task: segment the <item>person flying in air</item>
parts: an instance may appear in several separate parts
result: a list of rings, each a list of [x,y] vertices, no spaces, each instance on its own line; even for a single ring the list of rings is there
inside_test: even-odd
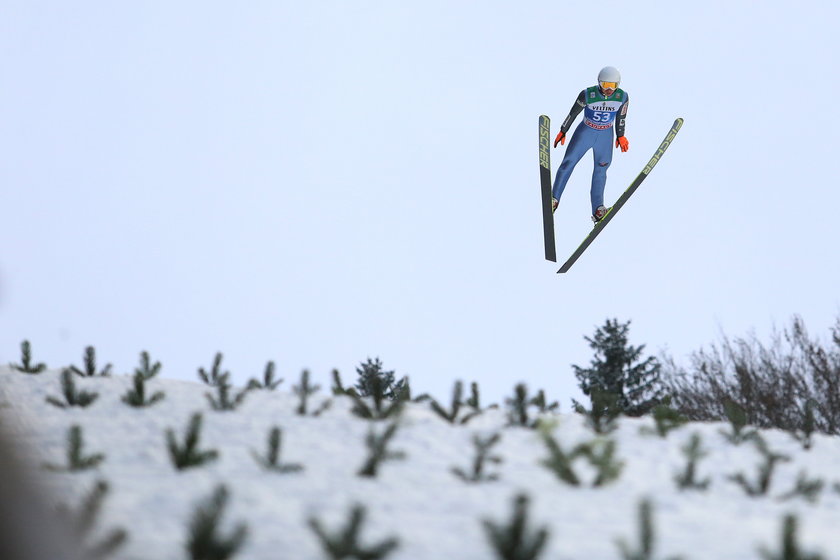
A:
[[[624,90],[618,88],[621,79],[618,69],[607,66],[598,73],[598,85],[587,88],[580,93],[569,114],[563,122],[554,143],[554,147],[565,144],[566,134],[577,116],[583,109],[584,119],[577,127],[571,137],[562,162],[558,169],[553,186],[552,195],[552,210],[556,211],[561,196],[575,166],[589,149],[593,149],[594,165],[590,194],[593,220],[596,224],[606,215],[609,209],[604,206],[604,192],[606,181],[606,172],[611,163],[613,147],[612,142],[615,136],[615,146],[620,148],[623,153],[629,150],[629,142],[624,135],[629,96]]]

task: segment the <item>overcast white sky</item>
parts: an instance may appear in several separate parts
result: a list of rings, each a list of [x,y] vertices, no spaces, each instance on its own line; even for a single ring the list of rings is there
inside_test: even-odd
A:
[[[836,172],[838,63],[836,2],[602,2],[592,6],[561,2],[206,2],[6,1],[0,19],[0,234],[0,363],[18,359],[20,340],[31,339],[37,358],[55,367],[79,362],[87,344],[120,372],[129,372],[144,349],[163,362],[166,377],[190,379],[221,350],[237,384],[257,375],[269,359],[288,380],[307,367],[324,386],[333,367],[351,383],[356,365],[371,355],[411,378],[415,390],[446,398],[455,379],[480,382],[486,400],[499,401],[521,380],[567,405],[578,393],[570,364],[587,365],[592,354],[583,338],[609,318],[632,321],[630,341],[684,361],[690,352],[728,335],[766,334],[799,313],[814,334],[824,335],[840,311]],[[551,115],[554,135],[577,95],[606,64],[618,67],[631,100],[627,124],[630,152],[615,152],[605,195],[610,204],[643,167],[677,116],[686,123],[670,150],[630,202],[566,276],[543,258],[537,143],[537,116]],[[588,193],[593,160],[588,154],[575,170],[556,215],[558,258],[563,261],[590,229]],[[563,157],[559,148],[552,153],[554,169]]]

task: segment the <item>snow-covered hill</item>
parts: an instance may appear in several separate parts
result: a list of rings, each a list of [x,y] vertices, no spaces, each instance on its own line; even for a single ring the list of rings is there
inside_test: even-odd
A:
[[[134,560],[187,559],[188,528],[196,507],[207,502],[221,483],[230,493],[220,532],[229,536],[241,522],[249,529],[236,558],[263,560],[328,558],[308,520],[317,519],[328,533],[345,527],[354,504],[367,507],[361,542],[367,546],[398,538],[398,547],[385,557],[392,560],[495,559],[484,520],[505,526],[511,519],[516,495],[527,495],[529,530],[549,529],[549,537],[540,559],[622,559],[619,540],[632,548],[639,547],[639,506],[643,499],[651,501],[657,558],[732,560],[761,559],[760,548],[779,553],[784,515],[797,515],[798,541],[804,550],[840,559],[840,493],[832,486],[840,481],[840,438],[816,435],[809,451],[790,434],[773,430],[761,432],[771,452],[788,456],[791,461],[777,463],[767,494],[753,497],[729,477],[740,472],[754,485],[764,458],[754,442],[733,445],[721,434],[729,425],[689,423],[663,437],[652,434],[653,418],[621,419],[617,430],[605,437],[616,442],[616,459],[624,465],[617,480],[593,488],[597,470],[582,456],[572,465],[582,485],[570,485],[541,463],[551,456],[543,434],[548,432],[564,451],[597,439],[581,415],[566,412],[547,416],[553,424],[543,431],[510,425],[505,407],[487,409],[464,425],[450,424],[432,410],[428,402],[407,404],[388,449],[405,455],[381,464],[376,477],[358,476],[369,452],[365,442],[371,430],[381,435],[392,422],[363,420],[352,413],[353,399],[323,389],[311,398],[310,413],[329,400],[331,405],[318,416],[298,415],[299,398],[290,390],[299,380],[286,380],[276,391],[252,390],[235,411],[214,411],[205,395],[214,391],[204,384],[155,378],[146,383],[149,394],[162,390],[166,398],[148,408],[132,408],[120,400],[134,385],[131,376],[74,378],[77,389],[100,394],[90,406],[61,408],[47,402],[48,396],[62,400],[61,371],[51,370],[35,375],[0,367],[0,422],[26,452],[29,477],[45,488],[51,501],[76,509],[100,479],[110,486],[91,543],[119,527],[127,531],[128,539],[112,556]],[[200,450],[217,450],[218,458],[205,465],[180,471],[174,468],[167,446],[167,429],[181,442],[195,412],[201,412]],[[473,436],[488,437],[499,432],[501,438],[489,453],[503,460],[485,467],[499,479],[471,484],[452,474],[453,466],[471,473],[475,452]],[[97,468],[72,473],[43,467],[66,465],[68,429],[80,426],[86,455],[105,454]],[[696,433],[708,454],[697,463],[697,480],[710,479],[707,490],[680,490],[674,478],[687,467],[684,448]],[[267,455],[269,434],[275,426],[282,430],[281,461],[302,465],[301,471],[282,473],[264,469],[253,455]],[[802,475],[825,483],[812,502],[799,495],[784,499]]]

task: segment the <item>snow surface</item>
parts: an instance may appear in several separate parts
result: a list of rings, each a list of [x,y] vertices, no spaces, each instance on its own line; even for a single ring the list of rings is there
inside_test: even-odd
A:
[[[132,385],[132,377],[74,378],[79,388],[101,394],[90,408],[59,409],[44,401],[47,396],[60,397],[60,371],[50,370],[35,376],[0,367],[0,415],[16,441],[26,448],[30,474],[54,502],[75,507],[99,479],[106,479],[111,486],[97,530],[102,534],[117,526],[129,530],[129,541],[114,557],[135,560],[187,558],[184,546],[190,514],[221,482],[229,487],[231,498],[223,520],[223,533],[244,521],[250,527],[247,541],[236,558],[264,560],[283,558],[305,560],[326,558],[306,519],[315,516],[331,531],[343,527],[354,502],[368,506],[368,518],[361,535],[368,545],[395,536],[401,541],[389,560],[495,559],[481,520],[509,521],[514,495],[525,491],[531,499],[530,526],[551,529],[543,559],[621,559],[616,540],[638,544],[638,505],[643,498],[652,499],[656,536],[656,559],[679,555],[687,559],[741,560],[761,557],[757,548],[780,549],[782,517],[788,512],[799,516],[799,540],[805,550],[840,559],[840,493],[831,488],[839,479],[840,438],[816,435],[809,451],[789,434],[778,430],[761,431],[771,449],[794,459],[779,466],[768,496],[751,498],[727,476],[743,471],[750,480],[756,479],[760,456],[754,444],[731,445],[720,433],[724,423],[690,423],[663,438],[642,431],[653,426],[652,418],[624,419],[613,434],[624,469],[618,481],[601,488],[569,486],[539,463],[549,455],[537,431],[508,425],[505,409],[489,409],[464,426],[448,424],[425,403],[408,404],[390,449],[406,453],[405,459],[385,463],[376,479],[356,475],[367,454],[364,441],[372,425],[381,434],[386,423],[365,421],[351,414],[352,402],[348,397],[333,397],[325,386],[313,399],[313,409],[328,398],[333,404],[319,417],[296,415],[298,399],[289,389],[299,381],[287,378],[277,391],[253,391],[235,412],[213,412],[205,396],[211,389],[202,384],[156,378],[148,383],[149,392],[165,391],[165,399],[151,408],[133,409],[120,400]],[[221,457],[210,465],[179,472],[172,467],[165,444],[165,430],[172,427],[180,441],[192,413],[203,411],[202,449],[218,449]],[[451,467],[470,468],[474,454],[471,437],[498,432],[503,436],[493,452],[504,460],[488,469],[501,477],[497,481],[469,485],[452,474]],[[67,429],[75,423],[83,427],[86,453],[106,453],[106,460],[95,470],[72,474],[43,469],[43,462],[64,464]],[[697,432],[710,455],[700,462],[698,476],[713,480],[708,491],[679,491],[672,477],[687,464],[680,448]],[[283,428],[282,461],[305,465],[301,473],[279,474],[262,470],[250,452],[266,453],[268,432],[274,425]],[[566,449],[595,437],[579,414],[553,414],[555,439]],[[792,489],[801,470],[827,483],[815,504],[801,498],[780,501],[779,496]],[[591,480],[593,471],[580,462],[578,470]]]

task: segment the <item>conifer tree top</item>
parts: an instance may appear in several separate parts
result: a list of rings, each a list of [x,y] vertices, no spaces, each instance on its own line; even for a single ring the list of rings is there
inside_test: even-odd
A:
[[[588,368],[572,366],[582,392],[591,398],[594,391],[616,395],[620,409],[625,414],[638,417],[648,412],[660,402],[664,392],[660,382],[660,373],[661,365],[655,357],[641,358],[645,345],[634,346],[629,343],[629,331],[630,321],[622,323],[615,319],[607,319],[604,325],[597,328],[592,337],[584,337],[595,353]]]

